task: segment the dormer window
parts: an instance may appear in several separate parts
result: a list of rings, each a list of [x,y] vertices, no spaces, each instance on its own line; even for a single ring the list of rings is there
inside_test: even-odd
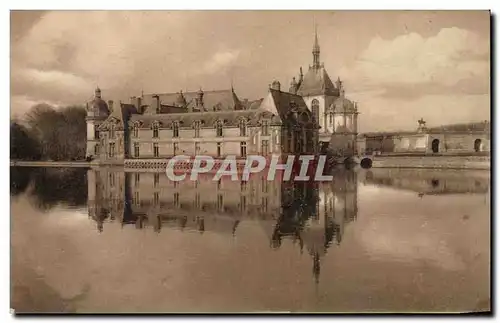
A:
[[[216,136],[218,137],[222,137],[223,135],[223,123],[220,119],[218,122],[217,120],[216,127]]]
[[[269,121],[267,120],[262,120],[261,129],[262,135],[264,136],[268,136],[269,134]]]
[[[172,125],[173,135],[174,138],[178,138],[179,136],[179,124],[178,122],[174,122]]]
[[[133,137],[138,138],[139,136],[139,126],[138,124],[134,124],[133,129]]]
[[[242,118],[239,122],[240,136],[242,136],[242,137],[247,135],[247,130],[246,132],[247,128],[246,121],[243,119]]]
[[[159,133],[160,123],[158,121],[154,121],[152,125],[153,134],[153,138],[157,138],[159,137]]]

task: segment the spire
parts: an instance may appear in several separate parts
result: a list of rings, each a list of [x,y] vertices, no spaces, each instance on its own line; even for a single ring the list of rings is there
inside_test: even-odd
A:
[[[312,52],[313,56],[313,68],[315,69],[319,69],[320,67],[320,48],[318,38],[317,29],[317,25],[315,25],[315,36],[313,48]]]

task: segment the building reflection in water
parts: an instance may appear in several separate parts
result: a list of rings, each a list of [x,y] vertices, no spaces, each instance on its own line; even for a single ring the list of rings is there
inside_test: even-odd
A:
[[[452,170],[410,169],[388,169],[380,168],[366,171],[360,176],[360,180],[367,184],[391,187],[396,189],[416,192],[420,198],[426,195],[467,194],[482,194],[489,193],[491,177],[489,171],[483,170],[471,171],[473,170]]]
[[[290,240],[300,248],[301,252],[306,249],[312,259],[314,278],[319,281],[320,263],[331,244],[341,244],[345,225],[355,220],[357,215],[357,176],[355,171],[339,170],[334,172],[334,181],[326,183],[267,181],[267,173],[255,174],[247,181],[236,182],[225,176],[219,181],[212,181],[212,176],[201,177],[196,181],[171,182],[164,173],[115,171],[111,169],[102,168],[97,170],[88,170],[88,198],[89,216],[96,221],[98,231],[103,232],[105,222],[119,222],[122,226],[133,225],[139,229],[150,227],[156,232],[160,233],[163,227],[174,227],[181,230],[197,231],[202,235],[205,231],[225,233],[235,235],[241,221],[259,221],[268,237],[271,248],[279,249],[285,239]]]

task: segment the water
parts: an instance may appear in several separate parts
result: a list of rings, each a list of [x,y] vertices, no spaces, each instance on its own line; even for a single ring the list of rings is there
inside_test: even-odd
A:
[[[125,173],[117,169],[84,170],[80,169],[11,168],[12,307],[18,312],[235,312],[246,311],[347,312],[458,312],[490,309],[490,172],[376,169],[334,172],[334,182],[321,184],[268,182],[256,176],[245,184],[223,180],[219,183],[203,177],[199,182],[170,183],[165,174],[143,173]]]

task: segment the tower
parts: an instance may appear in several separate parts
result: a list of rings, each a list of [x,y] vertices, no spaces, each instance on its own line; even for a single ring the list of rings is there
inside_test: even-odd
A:
[[[109,117],[110,111],[107,103],[102,99],[101,94],[101,89],[97,86],[94,92],[94,97],[91,101],[86,104],[87,116],[86,115],[87,131],[87,142],[86,155],[87,157],[91,156],[98,159],[101,152],[101,148],[99,142],[100,141],[99,126]]]

